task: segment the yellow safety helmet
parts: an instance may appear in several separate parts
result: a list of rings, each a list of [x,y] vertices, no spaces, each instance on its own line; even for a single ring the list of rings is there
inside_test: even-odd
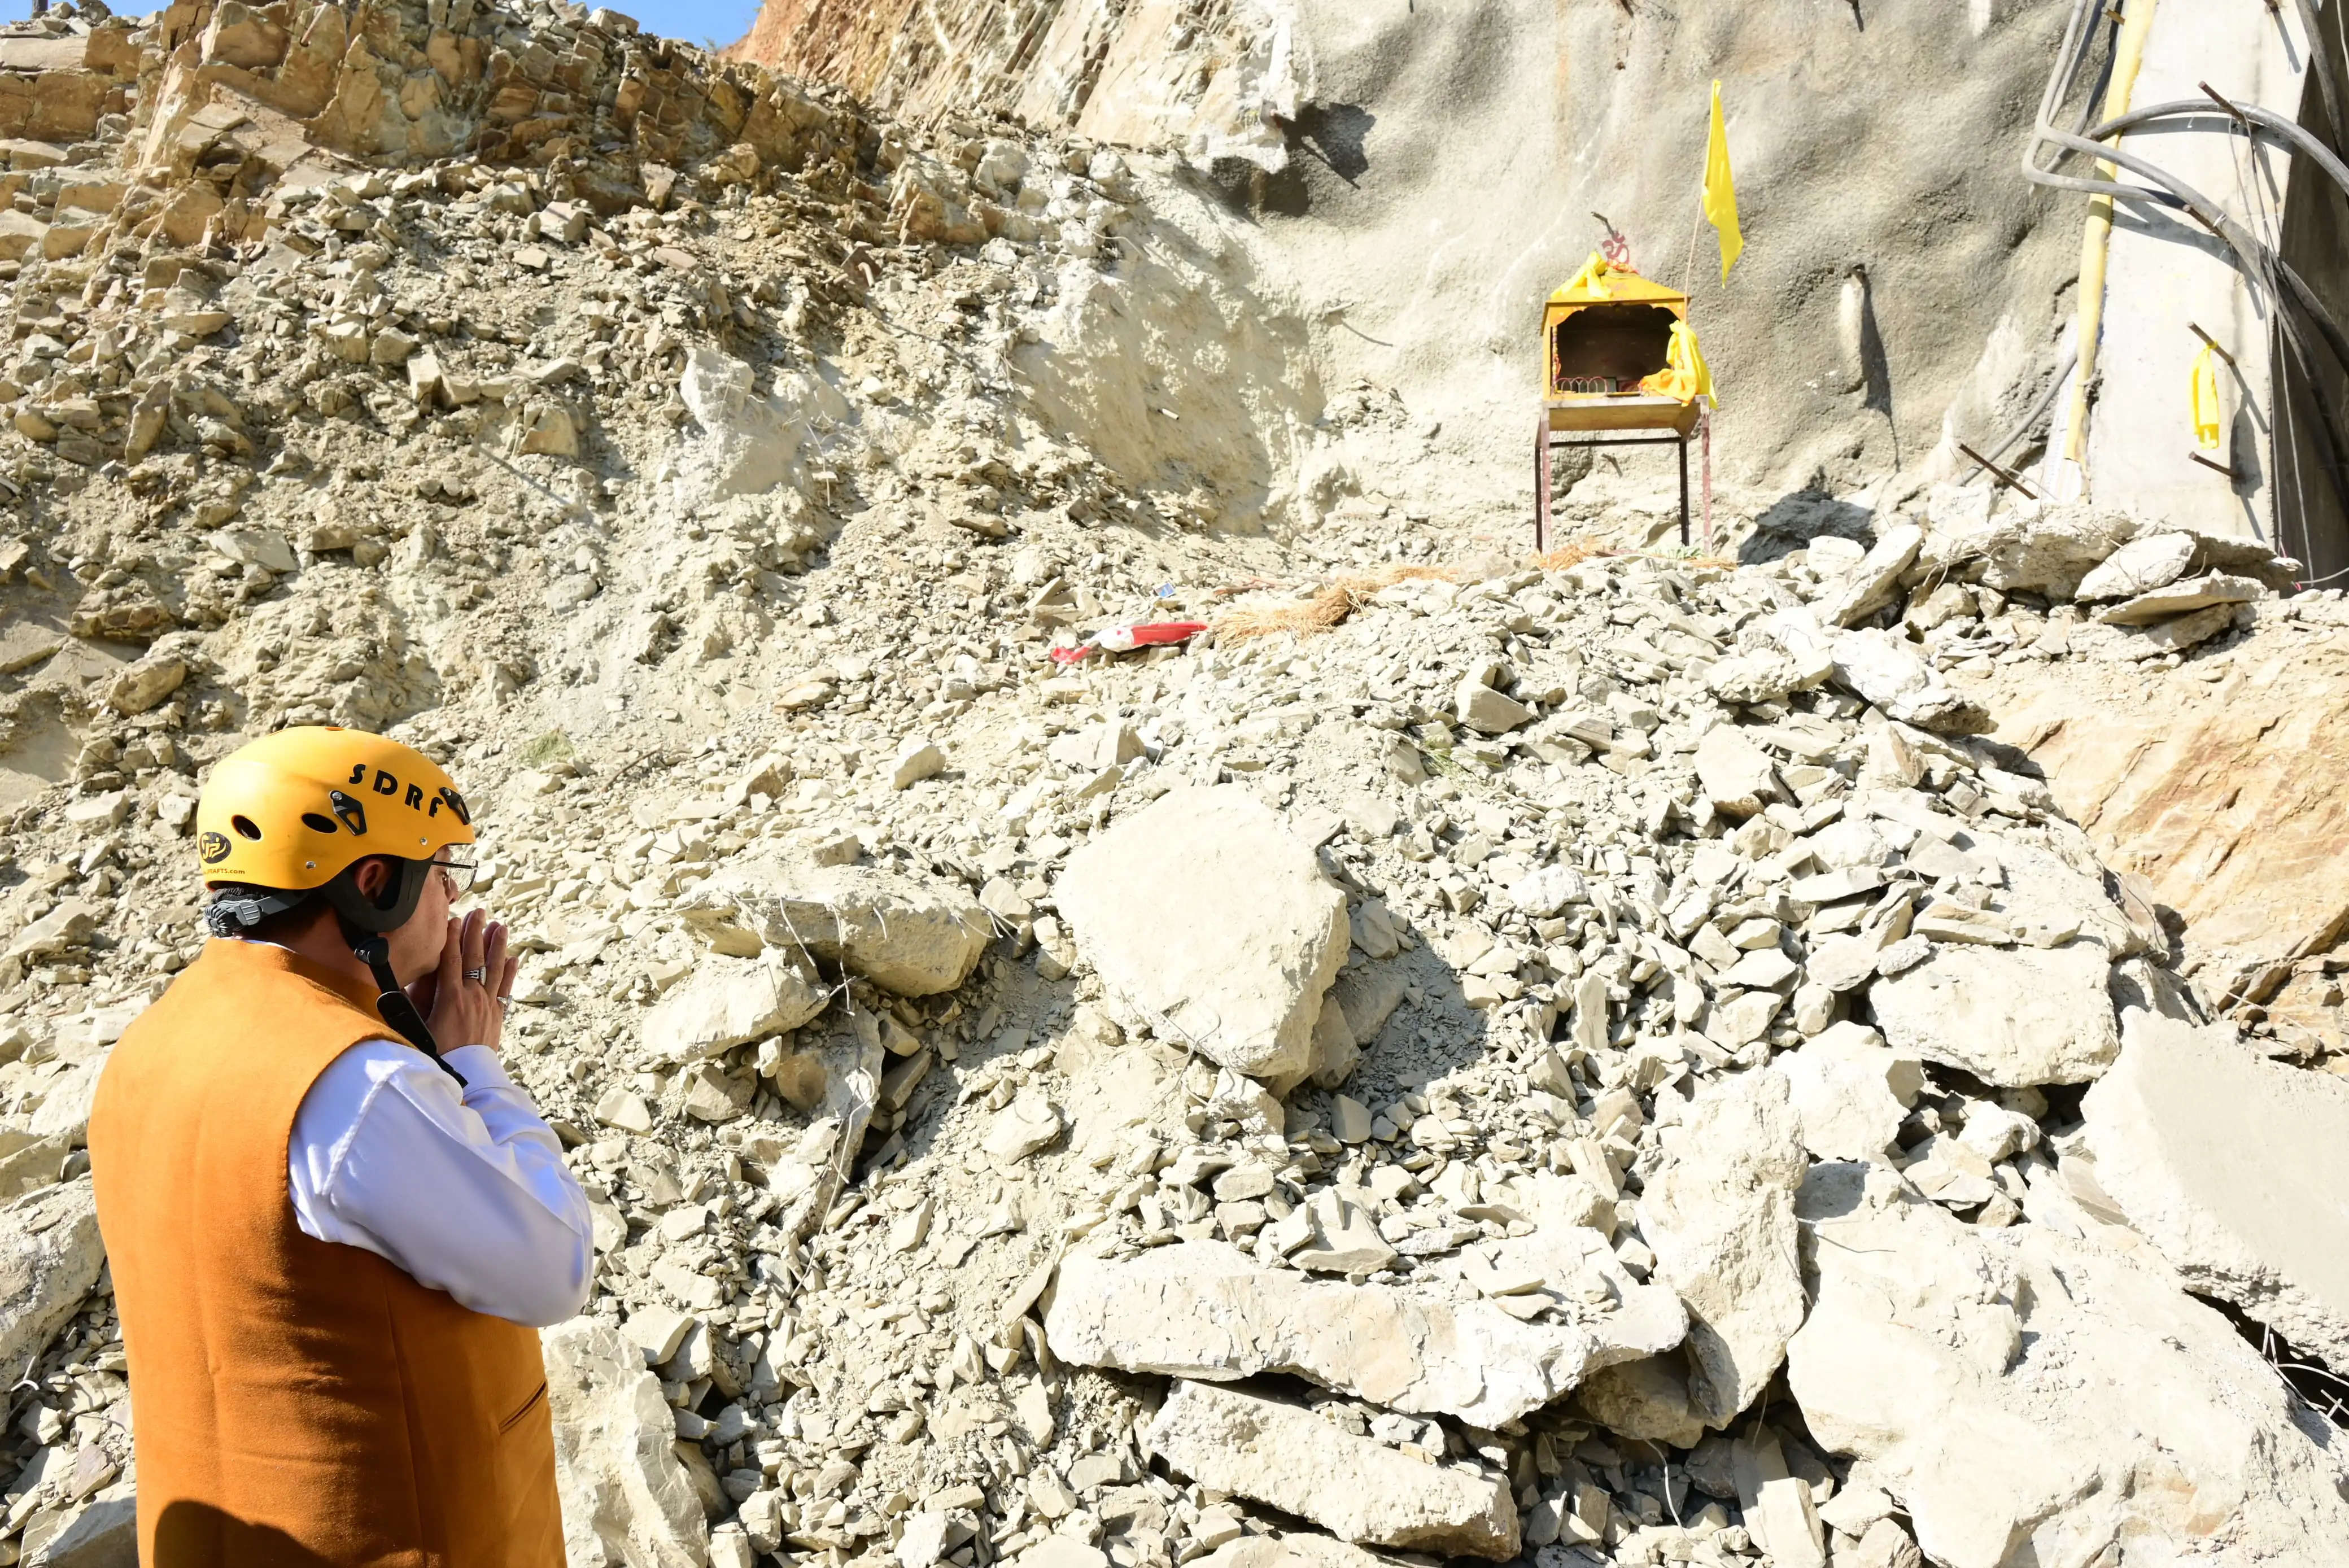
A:
[[[415,748],[367,732],[334,727],[299,727],[281,730],[240,748],[215,765],[202,789],[197,813],[197,849],[205,884],[301,895],[324,888],[336,911],[364,930],[388,931],[406,922],[421,890],[425,865],[450,846],[474,843],[470,809],[445,770]],[[366,857],[381,855],[409,863],[377,900],[361,899],[344,873]],[[303,899],[295,896],[260,901],[254,918],[293,906]]]

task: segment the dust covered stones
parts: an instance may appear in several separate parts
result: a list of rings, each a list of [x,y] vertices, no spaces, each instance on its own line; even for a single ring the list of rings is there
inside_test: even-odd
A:
[[[1797,1261],[1795,1198],[1807,1164],[1786,1079],[1775,1069],[1738,1077],[1709,1088],[1668,1131],[1664,1158],[1640,1202],[1644,1234],[1657,1259],[1656,1278],[1675,1291],[1690,1314],[1689,1337],[1679,1357],[1597,1378],[1584,1403],[1624,1430],[1690,1445],[1734,1418],[1764,1387],[1781,1363],[1788,1337],[1804,1321],[1806,1300]]]
[[[570,1561],[644,1563],[664,1568],[694,1568],[709,1560],[709,1523],[687,1468],[677,1454],[676,1427],[657,1377],[646,1368],[643,1351],[613,1329],[583,1316],[546,1331],[541,1336],[555,1439],[557,1487],[563,1502],[566,1553]]]
[[[2105,947],[2092,942],[2075,942],[2057,949],[1999,948],[1955,943],[1939,946],[1920,964],[1874,984],[1869,994],[1880,1031],[1894,1048],[1971,1072],[1989,1084],[2004,1087],[2084,1082],[2100,1075],[2120,1051],[2119,1032],[2108,987],[2111,965]]]
[[[1350,940],[1345,896],[1322,873],[1312,851],[1246,789],[1228,786],[1174,792],[1119,822],[1072,856],[1057,889],[1060,909],[1104,987],[1164,1037],[1183,1041],[1219,1065],[1262,1078],[1301,1073],[1310,1065],[1313,1031],[1323,996],[1343,962]]]
[[[799,1027],[822,1011],[828,993],[802,963],[779,953],[755,961],[709,956],[653,1008],[645,1022],[646,1046],[665,1061],[683,1064],[719,1054],[731,1047]]]
[[[1466,1290],[1456,1302],[1385,1285],[1357,1286],[1257,1264],[1226,1243],[1199,1242],[1156,1249],[1123,1263],[1079,1254],[1063,1264],[1045,1328],[1056,1356],[1077,1364],[1220,1381],[1268,1372],[1288,1373],[1399,1411],[1449,1415],[1487,1429],[1526,1416],[1562,1395],[1601,1367],[1668,1349],[1681,1340],[1687,1320],[1670,1290],[1632,1281],[1596,1232],[1578,1230],[1516,1243],[1501,1266],[1557,1302],[1557,1309],[1532,1322]]]
[[[2196,1293],[2230,1302],[2333,1367],[2349,1365],[2349,1225],[2340,1203],[2349,1186],[2349,1083],[2258,1057],[2227,1027],[2201,1027],[2134,1008],[2127,1015],[2120,1059],[2088,1092],[2083,1108],[2097,1183]]]
[[[1787,1346],[1787,1380],[1812,1435],[1833,1450],[1854,1457],[1909,1515],[1926,1557],[1954,1568],[2001,1568],[2018,1562],[2092,1561],[2132,1540],[2225,1542],[2250,1560],[2326,1562],[2349,1529],[2337,1461],[2272,1370],[2219,1313],[2178,1290],[2166,1272],[2042,1224],[1997,1229],[1966,1225],[1937,1204],[1917,1202],[1884,1167],[1814,1165],[1800,1194],[1805,1268],[1816,1281],[1810,1315]],[[2131,1482],[2151,1473],[2165,1478],[2158,1489]],[[2194,1411],[2184,1426],[2168,1412]]]
[[[90,1181],[87,1178],[33,1191],[0,1209],[0,1356],[21,1365],[33,1357],[76,1311],[98,1278],[106,1259]]]
[[[1521,1522],[1506,1478],[1425,1463],[1367,1439],[1354,1436],[1303,1407],[1257,1394],[1203,1383],[1178,1381],[1146,1433],[1149,1449],[1178,1472],[1216,1490],[1251,1498],[1312,1522],[1351,1542],[1503,1560],[1515,1556],[1521,1542]]]
[[[964,891],[938,880],[854,865],[822,865],[797,859],[760,857],[731,863],[698,888],[682,911],[685,922],[719,954],[750,954],[767,949],[799,950],[844,967],[900,995],[925,996],[953,989],[967,978],[993,934],[988,913]]]

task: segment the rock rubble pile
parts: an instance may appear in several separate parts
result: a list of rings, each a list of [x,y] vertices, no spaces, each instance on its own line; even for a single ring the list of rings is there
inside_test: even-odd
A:
[[[1426,519],[1332,488],[1315,552],[1361,571],[1335,615],[1299,616],[1278,539],[1200,527],[1245,501],[1229,476],[1138,479],[1101,410],[1129,373],[1088,325],[1142,302],[1164,191],[1113,151],[956,124],[925,134],[577,9],[222,4],[128,26],[57,20],[0,40],[78,45],[87,110],[26,124],[16,193],[0,662],[0,1356],[14,1356],[5,1561],[102,1562],[135,1492],[127,1386],[80,1142],[108,1047],[200,945],[185,841],[204,764],[280,722],[366,723],[436,750],[480,801],[481,899],[515,923],[526,958],[506,1047],[594,1200],[599,1277],[587,1313],[544,1336],[574,1564],[1363,1568],[1381,1561],[1857,1565],[2321,1560],[2349,1526],[2339,1436],[2245,1336],[2254,1324],[2326,1360],[2349,1339],[2337,1222],[2300,1178],[2338,1161],[2339,1084],[2241,1042],[2142,887],[2110,873],[2023,754],[1984,737],[1982,668],[2102,653],[2182,659],[2218,638],[2339,624],[2339,594],[2278,595],[2289,569],[2230,545],[2082,515],[1994,515],[1953,490],[1853,542],[1821,525],[1746,564],[1577,551],[1541,565],[1444,552]],[[1103,625],[1179,615],[1222,624],[1181,648],[1055,661]],[[2270,1173],[2226,1156],[2253,1140],[2281,1150]]]

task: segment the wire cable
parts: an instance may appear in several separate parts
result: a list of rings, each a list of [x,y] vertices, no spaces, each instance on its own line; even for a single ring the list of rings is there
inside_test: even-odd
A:
[[[2040,114],[2021,161],[2025,179],[2041,186],[2185,211],[2233,251],[2247,279],[2274,300],[2280,335],[2300,371],[2318,417],[2311,430],[2336,500],[2349,511],[2349,472],[2343,468],[2344,425],[2326,391],[2310,337],[2312,327],[2344,371],[2349,371],[2349,335],[2293,267],[2216,204],[2167,170],[2103,140],[2160,119],[2188,116],[2201,119],[2222,106],[2187,100],[2158,105],[2070,134],[2055,128],[2056,112],[2076,89],[2081,69],[2090,57],[2100,0],[2075,0],[2057,60],[2043,93]],[[2256,106],[2224,106],[2236,110],[2213,126],[2190,125],[2182,129],[2251,135],[2255,128],[2271,132],[2292,153],[2308,158],[2349,192],[2349,166],[2293,120]],[[2150,187],[2058,173],[2064,154],[2080,154],[2147,181]],[[2328,108],[2340,103],[2328,88],[2330,57],[2317,84],[2327,92]],[[2056,148],[2055,167],[2041,167],[2040,150]],[[2323,38],[2309,32],[2312,54],[2325,53]],[[2314,14],[2306,0],[2298,0],[2306,27]],[[2080,117],[2084,122],[2093,111],[2093,96]]]

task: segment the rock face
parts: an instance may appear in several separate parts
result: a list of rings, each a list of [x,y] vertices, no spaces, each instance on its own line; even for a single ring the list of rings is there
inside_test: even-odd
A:
[[[1226,1243],[1197,1242],[1153,1250],[1122,1263],[1079,1255],[1064,1262],[1045,1326],[1055,1355],[1073,1364],[1220,1381],[1270,1372],[1290,1374],[1388,1408],[1417,1414],[1443,1413],[1487,1429],[1521,1418],[1558,1398],[1601,1367],[1667,1350],[1681,1340],[1687,1320],[1669,1291],[1632,1282],[1595,1232],[1583,1231],[1588,1247],[1542,1238],[1559,1292],[1602,1281],[1620,1304],[1579,1322],[1524,1322],[1486,1300],[1448,1303],[1399,1288],[1317,1281],[1293,1269],[1263,1268]],[[1530,1267],[1536,1253],[1509,1253],[1510,1268]]]
[[[1146,1433],[1147,1450],[1199,1484],[1268,1503],[1358,1543],[1506,1560],[1520,1548],[1520,1521],[1506,1479],[1422,1462],[1367,1439],[1353,1436],[1300,1406],[1242,1390],[1178,1380]]]
[[[2151,896],[2182,914],[2195,946],[2215,959],[2199,983],[2214,1004],[2248,992],[2256,1001],[2298,961],[2334,949],[2349,928],[2349,883],[2338,872],[2349,847],[2349,823],[2335,804],[2349,792],[2349,753],[2333,741],[2349,725],[2349,691],[2333,666],[2293,658],[2283,664],[2273,685],[2240,680],[2187,694],[2153,681],[2116,703],[2104,686],[2052,679],[2019,688],[2002,717],[1999,737],[2026,749],[2046,769],[2052,792],[2117,871],[2142,876]]]
[[[1658,1260],[1654,1278],[1671,1286],[1688,1310],[1687,1406],[1706,1427],[1720,1428],[1746,1408],[1776,1372],[1788,1337],[1804,1321],[1805,1301],[1796,1257],[1794,1200],[1806,1163],[1785,1078],[1769,1068],[1719,1084],[1699,1097],[1676,1129],[1666,1129],[1666,1158],[1648,1184],[1640,1204],[1642,1230]]]
[[[709,1557],[709,1527],[700,1498],[677,1452],[675,1422],[657,1377],[645,1368],[642,1353],[614,1331],[583,1317],[546,1331],[541,1336],[556,1446],[558,1488],[562,1497],[567,1560],[572,1568],[704,1568]]]
[[[75,1313],[98,1279],[105,1260],[90,1181],[88,1177],[31,1192],[0,1209],[0,1364],[23,1367]]]
[[[2092,1080],[2114,1060],[2121,1042],[2108,988],[2111,967],[2105,948],[2091,941],[2049,949],[1945,944],[1910,969],[1876,982],[1869,994],[1878,1028],[1893,1048],[1969,1071],[1987,1083],[2006,1088]]]
[[[2084,1105],[2097,1182],[2195,1292],[2230,1302],[2282,1335],[2293,1346],[2336,1367],[2349,1366],[2349,1221],[2340,1199],[2349,1189],[2349,1084],[2333,1076],[2271,1063],[2253,1054],[2229,1026],[2201,1028],[2133,1008],[2126,1016],[2123,1050],[2113,1068],[2090,1089]]]
[[[849,865],[819,866],[787,860],[761,859],[735,862],[709,879],[684,910],[686,919],[719,954],[801,950],[844,966],[898,995],[923,996],[951,990],[969,975],[994,929],[985,911],[960,888],[935,880]]]
[[[1310,1065],[1312,1034],[1324,994],[1341,965],[1350,941],[1345,896],[1322,875],[1312,851],[1289,832],[1280,818],[1237,786],[1174,792],[1118,824],[1071,857],[1058,891],[1060,909],[1104,986],[1172,1038],[1183,1040],[1216,1063],[1254,1077],[1274,1078],[1303,1071]]]
[[[2016,1568],[2024,1563],[2212,1559],[2305,1563],[2330,1561],[2349,1527],[2342,1464],[2316,1417],[2297,1411],[2277,1376],[2217,1313],[2178,1292],[2171,1280],[2101,1246],[2037,1225],[1999,1230],[1967,1225],[1939,1206],[1904,1198],[1898,1178],[1881,1167],[1815,1166],[1802,1193],[1806,1266],[1817,1283],[1809,1318],[1788,1346],[1788,1380],[1812,1434],[1833,1449],[1857,1457],[1909,1515],[1925,1556],[1946,1568]]]

